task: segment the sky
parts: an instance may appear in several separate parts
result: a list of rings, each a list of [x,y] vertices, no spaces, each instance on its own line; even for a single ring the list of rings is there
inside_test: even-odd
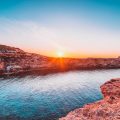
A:
[[[64,57],[81,57],[79,58],[88,57],[115,57],[120,56],[120,0],[0,0],[0,44],[2,44],[11,46],[18,47],[28,52],[32,52],[44,55],[56,57],[59,52],[64,53]]]

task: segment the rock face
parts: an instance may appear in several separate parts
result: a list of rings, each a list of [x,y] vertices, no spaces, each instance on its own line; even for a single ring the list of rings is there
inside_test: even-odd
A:
[[[69,113],[66,117],[60,118],[60,120],[120,120],[120,79],[112,79],[101,86],[101,91],[103,95],[104,99],[97,102],[89,104],[86,105],[82,108],[77,109]]]
[[[0,77],[3,76],[9,75],[13,75],[17,74],[24,73],[31,71],[37,70],[42,68],[46,68],[50,62],[49,57],[44,56],[36,54],[24,52],[24,51],[18,48],[8,46],[4,45],[0,45]]]
[[[24,51],[18,48],[8,46],[4,45],[0,45],[0,54],[5,53],[3,54],[10,53],[8,54],[12,53],[10,54],[15,53],[24,53]]]
[[[120,57],[116,58],[80,58],[57,58],[49,57],[37,54],[32,53],[28,53],[18,48],[8,46],[4,45],[0,45],[0,77],[14,75],[18,75],[22,73],[27,74],[25,73],[29,73],[29,74],[38,72],[38,74],[46,74],[56,72],[60,72],[74,70],[81,70],[98,69],[113,69],[120,68]]]

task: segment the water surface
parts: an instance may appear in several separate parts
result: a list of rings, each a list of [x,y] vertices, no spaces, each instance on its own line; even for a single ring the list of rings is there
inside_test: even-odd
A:
[[[102,99],[102,96],[100,90],[100,85],[112,78],[116,78],[120,77],[120,69],[116,69],[118,70],[106,70],[84,71],[77,71],[62,73],[52,74],[44,76],[28,76],[21,78],[13,78],[4,80],[0,79],[0,120],[55,120],[62,116],[66,115],[68,112],[74,109],[82,106],[87,103],[96,101],[97,100]]]

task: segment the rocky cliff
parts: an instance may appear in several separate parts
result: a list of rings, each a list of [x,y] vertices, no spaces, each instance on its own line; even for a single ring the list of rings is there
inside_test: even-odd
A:
[[[101,91],[103,95],[103,99],[97,102],[89,104],[86,105],[81,108],[75,110],[69,113],[66,117],[60,118],[60,120],[120,120],[120,79],[112,79],[101,86]]]
[[[78,58],[57,58],[49,57],[33,53],[28,53],[18,48],[2,45],[0,45],[0,78],[1,76],[12,75],[18,75],[21,73],[26,75],[26,72],[30,74],[34,72],[34,73],[43,74],[45,73],[46,74],[54,72],[58,72],[72,70],[81,70],[86,69],[84,70],[93,69],[113,69],[120,68],[120,57],[116,58],[86,58],[82,59]]]
[[[3,54],[12,53],[24,53],[24,51],[18,48],[8,46],[4,45],[0,45],[0,54],[5,53]]]

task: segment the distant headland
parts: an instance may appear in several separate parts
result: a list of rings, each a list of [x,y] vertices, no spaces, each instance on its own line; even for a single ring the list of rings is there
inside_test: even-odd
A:
[[[8,46],[4,45],[0,45],[0,77],[5,76],[15,75],[30,74],[46,74],[56,72],[61,72],[73,70],[84,70],[103,69],[111,69],[120,68],[120,57],[116,58],[61,58],[49,57],[33,53],[29,53],[22,50],[18,48]]]

